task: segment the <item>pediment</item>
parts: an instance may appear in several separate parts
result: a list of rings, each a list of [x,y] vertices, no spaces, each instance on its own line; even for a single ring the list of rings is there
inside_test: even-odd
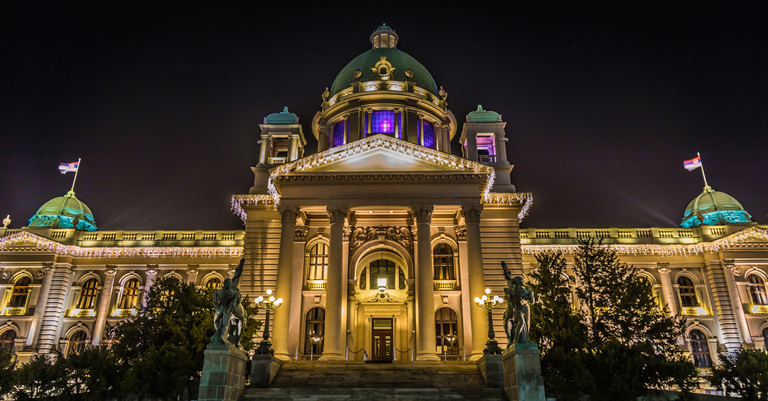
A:
[[[738,243],[764,243],[768,242],[768,230],[758,227],[750,227],[736,232],[735,232],[719,239],[713,242]]]
[[[392,172],[443,172],[447,171],[470,172],[477,174],[486,174],[490,179],[494,169],[486,165],[420,146],[384,135],[375,135],[348,144],[330,149],[274,168],[270,170],[271,177],[303,173],[318,173],[377,172],[383,173]]]

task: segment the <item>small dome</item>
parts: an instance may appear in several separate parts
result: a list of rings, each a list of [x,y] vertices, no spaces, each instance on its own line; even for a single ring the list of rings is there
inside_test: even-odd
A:
[[[480,104],[477,109],[478,110],[468,113],[468,122],[499,122],[499,114],[495,112],[491,111],[484,110]]]
[[[389,31],[395,31],[390,27],[385,24],[387,23],[383,23],[381,26],[376,29],[376,31],[388,30]]]
[[[751,216],[736,199],[725,193],[716,191],[707,185],[702,193],[690,202],[686,209],[681,226],[687,228],[696,227],[700,225],[743,224],[746,223],[752,223]]]
[[[287,107],[284,107],[283,111],[276,113],[269,114],[265,119],[265,124],[282,125],[294,124],[298,124],[298,115],[289,112]]]
[[[36,214],[29,219],[30,226],[35,227],[46,227],[67,229],[72,228],[83,231],[94,231],[97,229],[92,212],[84,203],[77,199],[73,191],[69,191],[65,196],[55,198],[47,202],[39,208]]]

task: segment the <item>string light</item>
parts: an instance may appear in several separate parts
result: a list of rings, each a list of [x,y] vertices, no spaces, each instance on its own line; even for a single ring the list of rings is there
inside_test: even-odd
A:
[[[511,205],[518,203],[522,205],[521,211],[518,215],[518,218],[521,223],[528,214],[533,204],[533,197],[532,193],[496,193],[486,192],[484,199],[486,204]]]
[[[710,242],[702,242],[695,244],[608,244],[599,246],[616,251],[620,255],[652,255],[665,257],[670,256],[690,256],[708,253],[714,253],[737,246],[742,243],[747,242],[748,238],[753,238],[764,241],[768,241],[768,230],[756,227],[751,227]],[[521,245],[522,253],[531,255],[560,252],[565,255],[573,255],[578,251],[579,245],[573,244],[566,245]]]
[[[150,247],[146,246],[140,247],[83,247],[75,245],[65,245],[28,232],[20,232],[0,239],[0,251],[7,251],[16,246],[35,245],[35,251],[51,252],[62,255],[84,258],[161,258],[165,257],[180,258],[240,258],[243,254],[243,247],[235,246],[205,247]]]

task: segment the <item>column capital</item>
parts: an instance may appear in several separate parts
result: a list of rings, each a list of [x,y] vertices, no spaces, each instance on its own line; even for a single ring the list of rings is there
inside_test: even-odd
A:
[[[723,259],[722,262],[723,265],[726,270],[730,270],[736,276],[740,276],[742,272],[741,271],[736,265],[734,259]]]
[[[418,224],[423,223],[431,224],[432,217],[434,210],[434,204],[413,204],[414,216]]]
[[[347,217],[348,207],[345,205],[328,205],[326,209],[330,220],[330,224],[339,223],[343,224],[346,217]]]
[[[299,211],[299,207],[294,205],[278,205],[278,211],[281,216],[281,223],[286,224],[286,223],[291,224],[296,224],[296,220],[298,216]]]
[[[669,263],[667,262],[658,262],[657,264],[658,270],[660,273],[664,274],[668,274],[672,271],[671,270],[669,267]]]
[[[294,241],[306,241],[306,239],[308,231],[308,227],[303,225],[296,225],[294,229]]]
[[[110,276],[115,276],[117,272],[117,270],[116,265],[108,265],[106,266],[105,275]]]
[[[148,276],[153,276],[157,275],[158,271],[158,265],[147,265],[147,269],[145,273]]]
[[[187,269],[186,272],[189,275],[197,275],[199,270],[199,265],[195,264],[189,264]]]
[[[481,215],[483,210],[483,206],[479,204],[466,204],[462,206],[462,215],[467,223],[480,223]]]
[[[51,273],[54,269],[53,263],[51,262],[44,262],[42,267],[41,270],[42,273],[45,274]]]

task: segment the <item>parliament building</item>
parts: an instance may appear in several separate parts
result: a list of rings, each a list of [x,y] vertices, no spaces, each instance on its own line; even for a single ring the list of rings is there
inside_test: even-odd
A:
[[[501,114],[479,107],[456,116],[448,107],[447,95],[421,63],[399,49],[399,35],[384,24],[370,35],[371,49],[349,61],[322,95],[323,104],[308,126],[287,109],[266,116],[260,126],[259,157],[252,186],[231,197],[231,208],[244,222],[244,230],[214,231],[99,231],[92,211],[71,191],[42,205],[23,228],[0,227],[0,345],[15,352],[23,362],[58,347],[66,354],[107,342],[105,327],[135,315],[156,279],[171,275],[200,287],[216,287],[233,274],[241,257],[246,261],[239,288],[253,299],[271,289],[285,302],[275,312],[271,338],[276,356],[282,359],[359,360],[477,360],[482,354],[488,334],[486,311],[472,301],[489,289],[498,296],[506,284],[500,264],[504,260],[515,275],[527,276],[540,253],[561,251],[571,264],[580,239],[595,236],[618,251],[622,262],[633,265],[651,282],[659,304],[671,313],[689,316],[684,345],[703,374],[716,362],[718,349],[765,348],[768,341],[768,226],[758,226],[735,198],[706,186],[683,211],[680,227],[520,229],[520,224],[533,206],[535,194],[517,192],[509,177],[512,166],[506,152],[507,130]],[[318,141],[317,153],[305,155],[306,134]],[[495,332],[502,333],[502,307],[495,311]],[[460,143],[461,154],[451,154],[451,141]]]

